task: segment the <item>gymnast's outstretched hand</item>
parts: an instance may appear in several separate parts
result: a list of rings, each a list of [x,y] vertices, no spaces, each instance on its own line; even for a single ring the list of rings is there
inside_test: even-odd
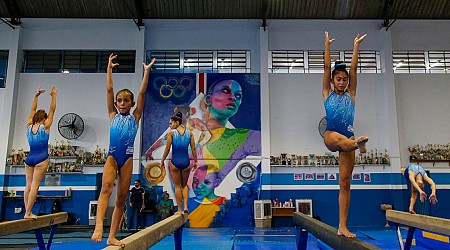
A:
[[[437,198],[435,194],[431,194],[428,199],[429,199],[429,202],[433,204],[436,204],[438,202]]]
[[[420,194],[420,201],[423,202],[426,200],[427,196],[427,194],[423,191],[421,189]]]

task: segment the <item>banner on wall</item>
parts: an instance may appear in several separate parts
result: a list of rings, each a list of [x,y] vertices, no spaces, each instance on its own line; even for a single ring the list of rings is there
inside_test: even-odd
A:
[[[142,162],[143,166],[142,177],[151,185],[159,185],[175,202],[174,187],[167,168],[169,162],[165,163],[167,169],[160,169],[160,163],[166,142],[170,117],[180,111],[183,115],[183,126],[194,134],[198,163],[198,169],[191,172],[188,180],[189,196],[189,218],[191,227],[209,227],[216,213],[236,189],[245,185],[259,187],[260,181],[259,177],[261,158],[261,132],[260,83],[259,74],[239,74],[199,73],[195,74],[183,73],[162,73],[151,74],[146,95],[142,126]]]

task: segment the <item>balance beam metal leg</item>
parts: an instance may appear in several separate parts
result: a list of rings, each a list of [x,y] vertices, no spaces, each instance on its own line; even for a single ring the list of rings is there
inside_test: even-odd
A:
[[[53,225],[49,235],[49,238],[47,244],[45,244],[43,235],[40,229],[35,229],[34,231],[38,246],[40,250],[49,250],[51,246],[52,242],[56,229],[57,225]]]
[[[404,250],[404,247],[402,238],[399,225],[400,224],[396,223],[395,224],[397,230],[398,242],[401,250]]]
[[[300,227],[296,227],[296,242],[297,250],[306,250],[307,248],[307,244],[308,232]]]
[[[34,230],[35,234],[39,249],[42,250],[46,250],[45,245],[45,244],[42,233],[40,230],[41,229],[36,229]]]
[[[184,225],[179,228],[175,230],[174,235],[175,250],[182,250],[182,233]]]
[[[409,250],[411,249],[412,241],[415,229],[415,227],[409,227],[409,228],[405,244],[404,248],[405,250]]]
[[[49,238],[47,244],[47,248],[45,249],[49,250],[51,246],[52,242],[57,226],[55,225],[53,226],[52,227],[52,228],[50,232]]]

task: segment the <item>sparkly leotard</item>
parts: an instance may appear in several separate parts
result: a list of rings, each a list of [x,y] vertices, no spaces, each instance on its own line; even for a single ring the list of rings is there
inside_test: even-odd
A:
[[[354,136],[353,129],[354,116],[355,106],[353,101],[350,95],[347,91],[340,95],[333,91],[332,91],[329,96],[324,103],[325,111],[326,109],[327,125],[326,130],[333,131],[337,132],[349,138]]]
[[[30,151],[28,155],[25,160],[25,164],[28,166],[35,166],[41,162],[45,161],[48,157],[48,146],[49,134],[45,130],[44,124],[40,124],[38,128],[37,133],[33,133],[32,129],[33,125],[30,125],[27,129],[27,137],[30,148]]]
[[[137,133],[138,127],[135,118],[132,114],[125,115],[119,114],[115,115],[111,123],[110,128],[110,142],[108,156],[110,155],[113,156],[117,163],[119,170],[125,163],[129,158],[133,156],[134,150],[134,141]]]
[[[182,136],[177,129],[173,129],[172,132],[172,157],[171,161],[174,166],[180,169],[184,169],[186,168],[190,165],[190,161],[188,152],[188,148],[191,138],[190,133],[187,129]]]
[[[409,170],[413,171],[414,173],[414,178],[419,174],[421,174],[423,178],[424,177],[426,173],[422,166],[418,165],[420,164],[413,163],[413,164],[408,165],[404,172],[404,176],[409,182]]]

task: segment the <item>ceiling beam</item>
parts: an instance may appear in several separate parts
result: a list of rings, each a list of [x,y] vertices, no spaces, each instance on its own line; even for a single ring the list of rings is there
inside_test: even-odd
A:
[[[397,20],[395,19],[390,20],[392,7],[394,5],[394,1],[396,0],[385,0],[383,6],[383,11],[381,14],[381,15],[383,18],[384,19],[382,27],[387,29],[385,30],[387,31],[392,24]]]
[[[137,16],[136,20],[134,20],[134,21],[140,31],[140,27],[144,26],[143,20],[144,16],[144,4],[143,0],[133,0]]]
[[[6,6],[7,10],[9,14],[10,19],[9,21],[4,18],[0,19],[14,29],[14,26],[17,26],[21,24],[21,23],[20,19],[22,15],[16,0],[3,0]]]
[[[261,16],[262,22],[262,26],[264,29],[265,30],[267,26],[267,22],[268,8],[268,1],[270,0],[262,0],[261,5],[261,10],[262,18]]]

